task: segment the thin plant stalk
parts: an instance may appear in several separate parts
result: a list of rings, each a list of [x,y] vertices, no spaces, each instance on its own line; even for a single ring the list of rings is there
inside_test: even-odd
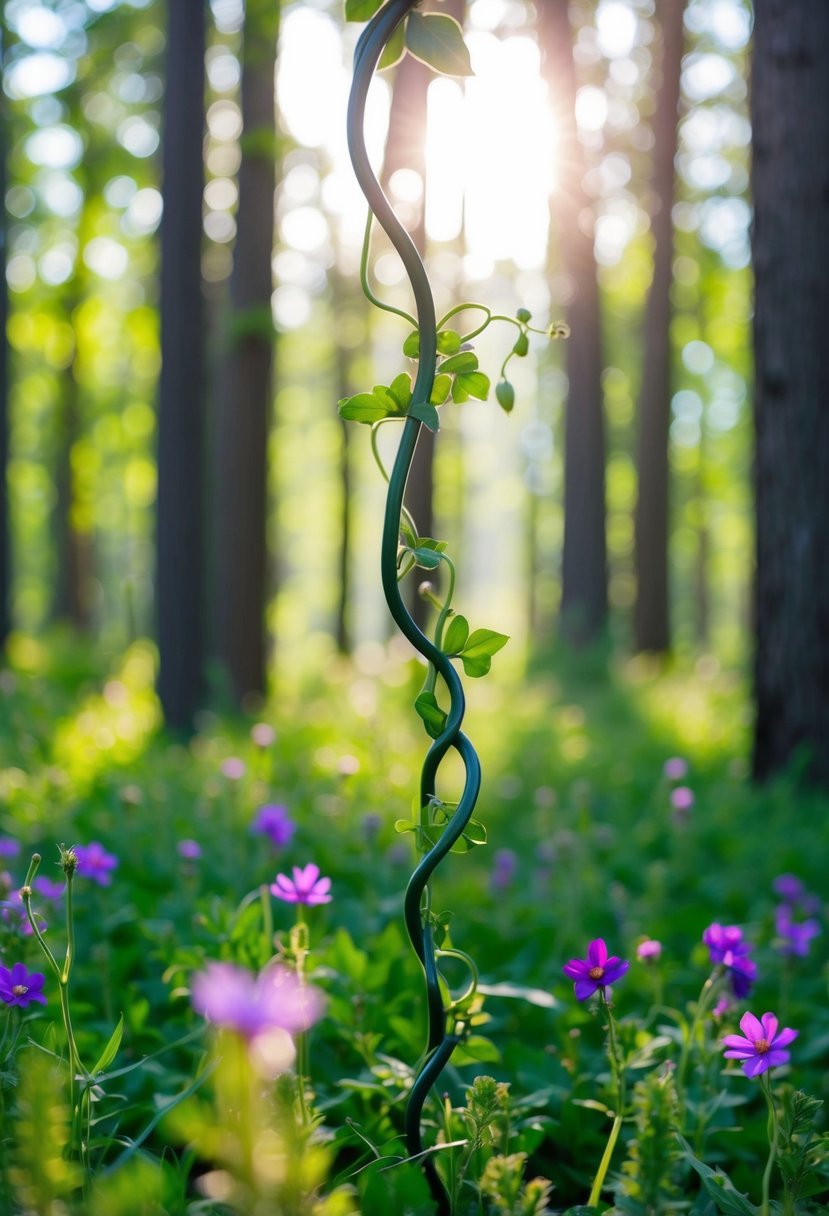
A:
[[[761,1203],[760,1211],[762,1216],[769,1216],[770,1210],[770,1185],[772,1173],[777,1154],[779,1138],[779,1124],[772,1094],[769,1073],[761,1074],[760,1083],[768,1108],[768,1134],[770,1145],[769,1156],[763,1173]]]

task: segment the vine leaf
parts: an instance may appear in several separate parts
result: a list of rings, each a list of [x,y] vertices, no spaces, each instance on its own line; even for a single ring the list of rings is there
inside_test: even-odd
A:
[[[450,623],[443,641],[443,650],[449,655],[459,655],[466,645],[469,635],[469,626],[467,621],[463,616],[459,615],[454,617]]]
[[[392,382],[390,386],[390,390],[398,405],[401,410],[405,410],[408,406],[411,400],[412,390],[411,376],[404,372],[398,375]]]
[[[471,351],[463,351],[444,360],[440,365],[440,372],[454,374],[475,372],[478,369],[479,363],[477,356]]]
[[[381,6],[383,0],[345,0],[345,16],[347,21],[363,22],[369,20]]]
[[[451,384],[451,377],[448,375],[438,374],[435,378],[430,396],[430,403],[435,406],[444,404],[449,395]]]
[[[420,693],[415,702],[414,709],[422,720],[427,733],[431,738],[436,739],[442,734],[445,729],[447,719],[447,715],[439,706],[434,693],[425,691]]]
[[[343,419],[370,424],[376,422],[389,415],[390,411],[373,393],[360,393],[351,397],[340,399],[338,406],[339,414]]]
[[[437,569],[440,564],[441,559],[439,553],[433,549],[422,547],[417,547],[408,551],[414,558],[417,565],[423,568],[431,570]]]
[[[414,57],[441,74],[453,76],[470,76],[474,74],[460,25],[450,16],[443,14],[424,14],[413,11],[408,16],[405,37],[406,47]]]
[[[448,329],[440,331],[437,335],[437,349],[440,354],[447,355],[453,355],[459,352],[461,347],[461,335],[455,330]]]
[[[470,371],[456,375],[452,387],[452,397],[454,402],[460,404],[472,397],[485,401],[489,393],[490,385],[489,377],[479,371]]]
[[[440,423],[438,414],[434,404],[428,403],[420,402],[411,405],[408,411],[409,416],[413,417],[427,426],[428,429],[434,432],[438,431],[440,427]]]
[[[420,338],[419,331],[415,330],[407,336],[402,346],[403,353],[406,357],[415,359],[419,357],[420,347]]]
[[[401,24],[394,32],[385,47],[378,62],[378,71],[382,71],[396,65],[403,57],[405,53],[404,29]],[[362,0],[363,3],[369,2],[373,4],[374,0]]]
[[[471,678],[476,678],[487,674],[491,666],[491,657],[506,645],[509,636],[490,630],[481,629],[473,632],[469,637],[459,656],[461,660],[466,674]]]

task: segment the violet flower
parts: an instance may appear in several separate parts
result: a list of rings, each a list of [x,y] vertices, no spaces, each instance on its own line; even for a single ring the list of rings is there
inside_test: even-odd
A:
[[[575,981],[574,988],[576,998],[581,1001],[591,997],[598,989],[602,990],[619,980],[628,970],[629,962],[616,956],[608,956],[606,944],[603,939],[596,939],[589,944],[586,959],[571,959],[562,969],[564,974]]]
[[[65,890],[65,882],[57,882],[45,876],[37,876],[33,881],[32,886],[34,891],[38,893],[42,898],[47,900],[56,901],[63,897]]]
[[[182,839],[177,843],[176,848],[177,852],[181,858],[188,861],[192,861],[200,859],[202,855],[202,847],[198,842],[192,839]]]
[[[293,880],[281,873],[276,874],[276,880],[270,887],[271,893],[277,898],[289,903],[312,905],[317,905],[330,902],[332,898],[330,893],[331,881],[330,877],[320,877],[320,869],[315,863],[308,863],[304,868],[293,866]]]
[[[290,817],[285,806],[278,804],[266,804],[259,808],[250,825],[251,833],[266,836],[276,850],[284,848],[291,840],[296,830],[296,824]]]
[[[639,944],[637,948],[637,959],[642,962],[649,963],[655,962],[661,957],[662,949],[662,944],[658,940],[648,939]]]
[[[807,957],[809,952],[809,944],[812,938],[820,934],[821,930],[820,922],[813,918],[809,918],[801,922],[794,920],[791,908],[787,905],[780,905],[776,910],[776,930],[779,940],[778,948],[783,955]]]
[[[490,882],[492,890],[496,892],[506,890],[512,885],[518,870],[519,861],[517,853],[513,849],[507,848],[496,850]]]
[[[778,1031],[778,1019],[772,1012],[766,1012],[760,1020],[752,1013],[746,1012],[741,1019],[740,1026],[745,1037],[738,1035],[728,1035],[723,1040],[723,1046],[729,1049],[724,1052],[726,1058],[740,1060],[745,1074],[750,1077],[757,1076],[770,1069],[789,1062],[790,1053],[784,1049],[797,1037],[798,1031],[788,1028]]]
[[[742,930],[737,926],[723,926],[715,921],[703,932],[702,939],[709,949],[709,953],[712,964],[723,967],[728,975],[735,997],[742,999],[748,995],[756,978],[757,968],[753,960],[748,957],[754,946],[744,940]]]
[[[296,973],[276,965],[268,966],[257,977],[244,968],[231,963],[209,962],[204,970],[194,976],[191,985],[192,1004],[197,1011],[214,1024],[233,1031],[249,1041],[277,1027],[292,1034],[306,1030],[321,1016],[324,1000],[319,989],[302,984]]]
[[[0,965],[0,999],[7,1005],[26,1009],[31,1002],[46,1004],[46,997],[43,992],[44,978],[43,973],[29,972],[23,963],[17,962],[10,969]]]
[[[77,860],[76,870],[78,874],[91,880],[101,886],[109,886],[112,882],[112,872],[119,864],[118,859],[115,855],[108,853],[99,842],[94,841],[87,845],[75,845],[72,850]]]
[[[671,781],[678,781],[683,779],[688,773],[688,765],[686,760],[680,757],[671,757],[665,763],[663,769],[664,776]]]
[[[21,845],[19,841],[11,837],[0,837],[0,857],[11,858],[18,856],[21,850]]]

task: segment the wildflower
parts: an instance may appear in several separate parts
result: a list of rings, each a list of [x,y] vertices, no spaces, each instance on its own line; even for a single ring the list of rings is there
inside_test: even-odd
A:
[[[267,836],[275,849],[283,848],[290,842],[296,830],[296,824],[290,817],[285,806],[278,804],[266,804],[259,808],[249,828],[252,833]]]
[[[734,995],[739,999],[748,995],[756,977],[756,964],[748,956],[753,948],[751,944],[743,940],[742,930],[737,926],[723,926],[715,921],[703,932],[702,939],[709,949],[711,964],[724,967],[729,977]]]
[[[200,844],[196,841],[192,839],[183,839],[177,843],[176,849],[181,858],[190,861],[199,859],[202,854],[202,849]]]
[[[572,959],[562,969],[564,974],[575,981],[575,995],[578,1000],[584,1000],[591,996],[599,989],[603,990],[609,985],[620,979],[628,970],[630,963],[615,956],[608,957],[606,944],[601,938],[589,943],[586,959]]]
[[[780,940],[778,948],[782,954],[804,957],[808,956],[810,940],[821,932],[820,924],[816,919],[810,918],[800,922],[794,920],[791,908],[787,905],[779,905],[776,911],[776,931]]]
[[[251,738],[253,743],[258,747],[263,749],[272,746],[276,739],[276,731],[270,724],[261,722],[255,724],[251,730]]]
[[[21,850],[21,846],[20,842],[13,838],[9,837],[0,837],[0,857],[11,858],[18,856]]]
[[[802,898],[805,893],[805,887],[801,880],[789,873],[778,876],[773,882],[773,888],[777,894],[787,901],[796,904]]]
[[[693,792],[688,786],[677,786],[671,791],[670,798],[672,806],[677,813],[687,813],[693,807],[695,800]]]
[[[329,893],[331,885],[331,878],[321,877],[319,867],[313,863],[308,863],[304,868],[293,866],[293,880],[281,873],[276,874],[276,880],[270,887],[271,893],[277,898],[289,903],[316,905],[330,902],[332,897]]]
[[[246,765],[239,757],[228,757],[220,763],[220,771],[228,780],[235,781],[241,780],[244,776],[246,771]]]
[[[87,846],[77,845],[69,852],[74,852],[77,862],[76,868],[79,875],[89,878],[99,885],[104,886],[112,885],[112,871],[119,865],[117,857],[107,852],[99,842],[93,841]]]
[[[46,998],[43,992],[44,974],[37,972],[29,972],[23,963],[17,962],[10,969],[0,965],[0,998],[6,1005],[27,1008],[30,1003],[35,1002],[46,1004]]]
[[[728,995],[723,995],[717,1002],[712,1011],[711,1015],[714,1019],[718,1020],[723,1017],[734,1007],[734,1003]]]
[[[637,959],[642,962],[650,963],[659,959],[662,952],[662,944],[657,940],[651,939],[647,939],[639,944],[637,948]]]
[[[497,850],[494,859],[494,865],[491,877],[491,886],[494,891],[503,891],[512,885],[518,869],[518,857],[514,850],[507,848]]]
[[[740,1060],[745,1074],[751,1078],[771,1069],[789,1061],[790,1053],[784,1049],[797,1037],[798,1031],[788,1028],[778,1031],[778,1019],[772,1012],[766,1012],[760,1020],[752,1013],[746,1012],[741,1019],[740,1026],[745,1037],[738,1035],[728,1035],[723,1040],[723,1046],[727,1048],[724,1057]]]
[[[666,779],[673,781],[681,780],[688,774],[688,765],[686,760],[680,757],[673,757],[666,760],[663,769],[663,773]]]
[[[62,898],[65,890],[65,884],[54,881],[45,876],[37,876],[33,881],[32,886],[34,891],[38,893],[43,899],[56,901]]]
[[[1,900],[0,905],[0,920],[14,933],[18,933],[24,937],[32,936],[34,931],[31,925],[25,910],[19,904],[9,900]],[[47,925],[41,916],[36,916],[39,930],[42,934],[46,931]],[[18,892],[18,902],[23,898]]]

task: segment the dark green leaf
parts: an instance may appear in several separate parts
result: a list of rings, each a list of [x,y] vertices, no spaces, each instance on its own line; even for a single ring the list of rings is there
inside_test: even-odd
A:
[[[480,400],[486,400],[489,393],[490,385],[489,376],[477,371],[462,374],[456,377],[456,383],[460,380],[463,391],[468,395]]]
[[[453,618],[450,623],[443,640],[443,650],[450,655],[460,654],[466,644],[469,634],[469,628],[467,620],[462,616],[458,615]]]
[[[473,74],[468,50],[464,42],[461,27],[452,17],[442,14],[423,14],[412,10],[408,18],[405,36],[406,47],[412,55],[440,73],[452,76],[469,76]]]
[[[695,1157],[690,1146],[682,1137],[678,1136],[688,1161],[702,1180],[705,1190],[720,1212],[724,1213],[728,1216],[757,1216],[760,1209],[743,1194],[737,1191],[730,1179],[723,1171],[713,1169]]]
[[[115,1058],[119,1049],[122,1037],[124,1025],[124,1018],[122,1013],[118,1022],[100,1056],[91,1070],[93,1076],[105,1070],[112,1062]]]
[[[439,416],[434,405],[430,403],[420,402],[409,406],[408,414],[426,425],[429,430],[436,432],[439,430],[440,426]]]
[[[441,363],[439,369],[440,373],[448,373],[455,374],[465,372],[473,372],[478,368],[479,362],[477,357],[473,351],[462,351],[455,355],[448,358]]]
[[[419,547],[409,551],[416,561],[417,565],[423,568],[432,570],[437,568],[440,564],[440,556],[435,550],[426,548]]]
[[[446,713],[440,709],[434,694],[429,692],[421,692],[415,702],[415,710],[422,719],[427,732],[432,738],[438,738],[444,731],[447,719]]]
[[[373,423],[389,415],[390,411],[371,393],[362,393],[341,400],[338,407],[340,416],[344,419],[363,423]]]
[[[506,413],[510,413],[514,407],[515,397],[515,391],[513,386],[510,382],[503,380],[498,383],[496,387],[496,399]]]
[[[403,354],[407,357],[415,359],[419,357],[420,349],[420,340],[419,331],[415,330],[406,339],[403,344]]]
[[[404,32],[404,27],[402,23],[394,32],[381,55],[378,64],[378,70],[383,71],[397,64],[402,58],[405,53]]]
[[[461,338],[460,334],[453,330],[442,330],[437,335],[437,349],[440,354],[450,356],[459,352],[461,345]]]
[[[432,405],[441,405],[446,401],[450,391],[451,385],[451,377],[447,375],[438,374],[435,378],[430,398]]]

